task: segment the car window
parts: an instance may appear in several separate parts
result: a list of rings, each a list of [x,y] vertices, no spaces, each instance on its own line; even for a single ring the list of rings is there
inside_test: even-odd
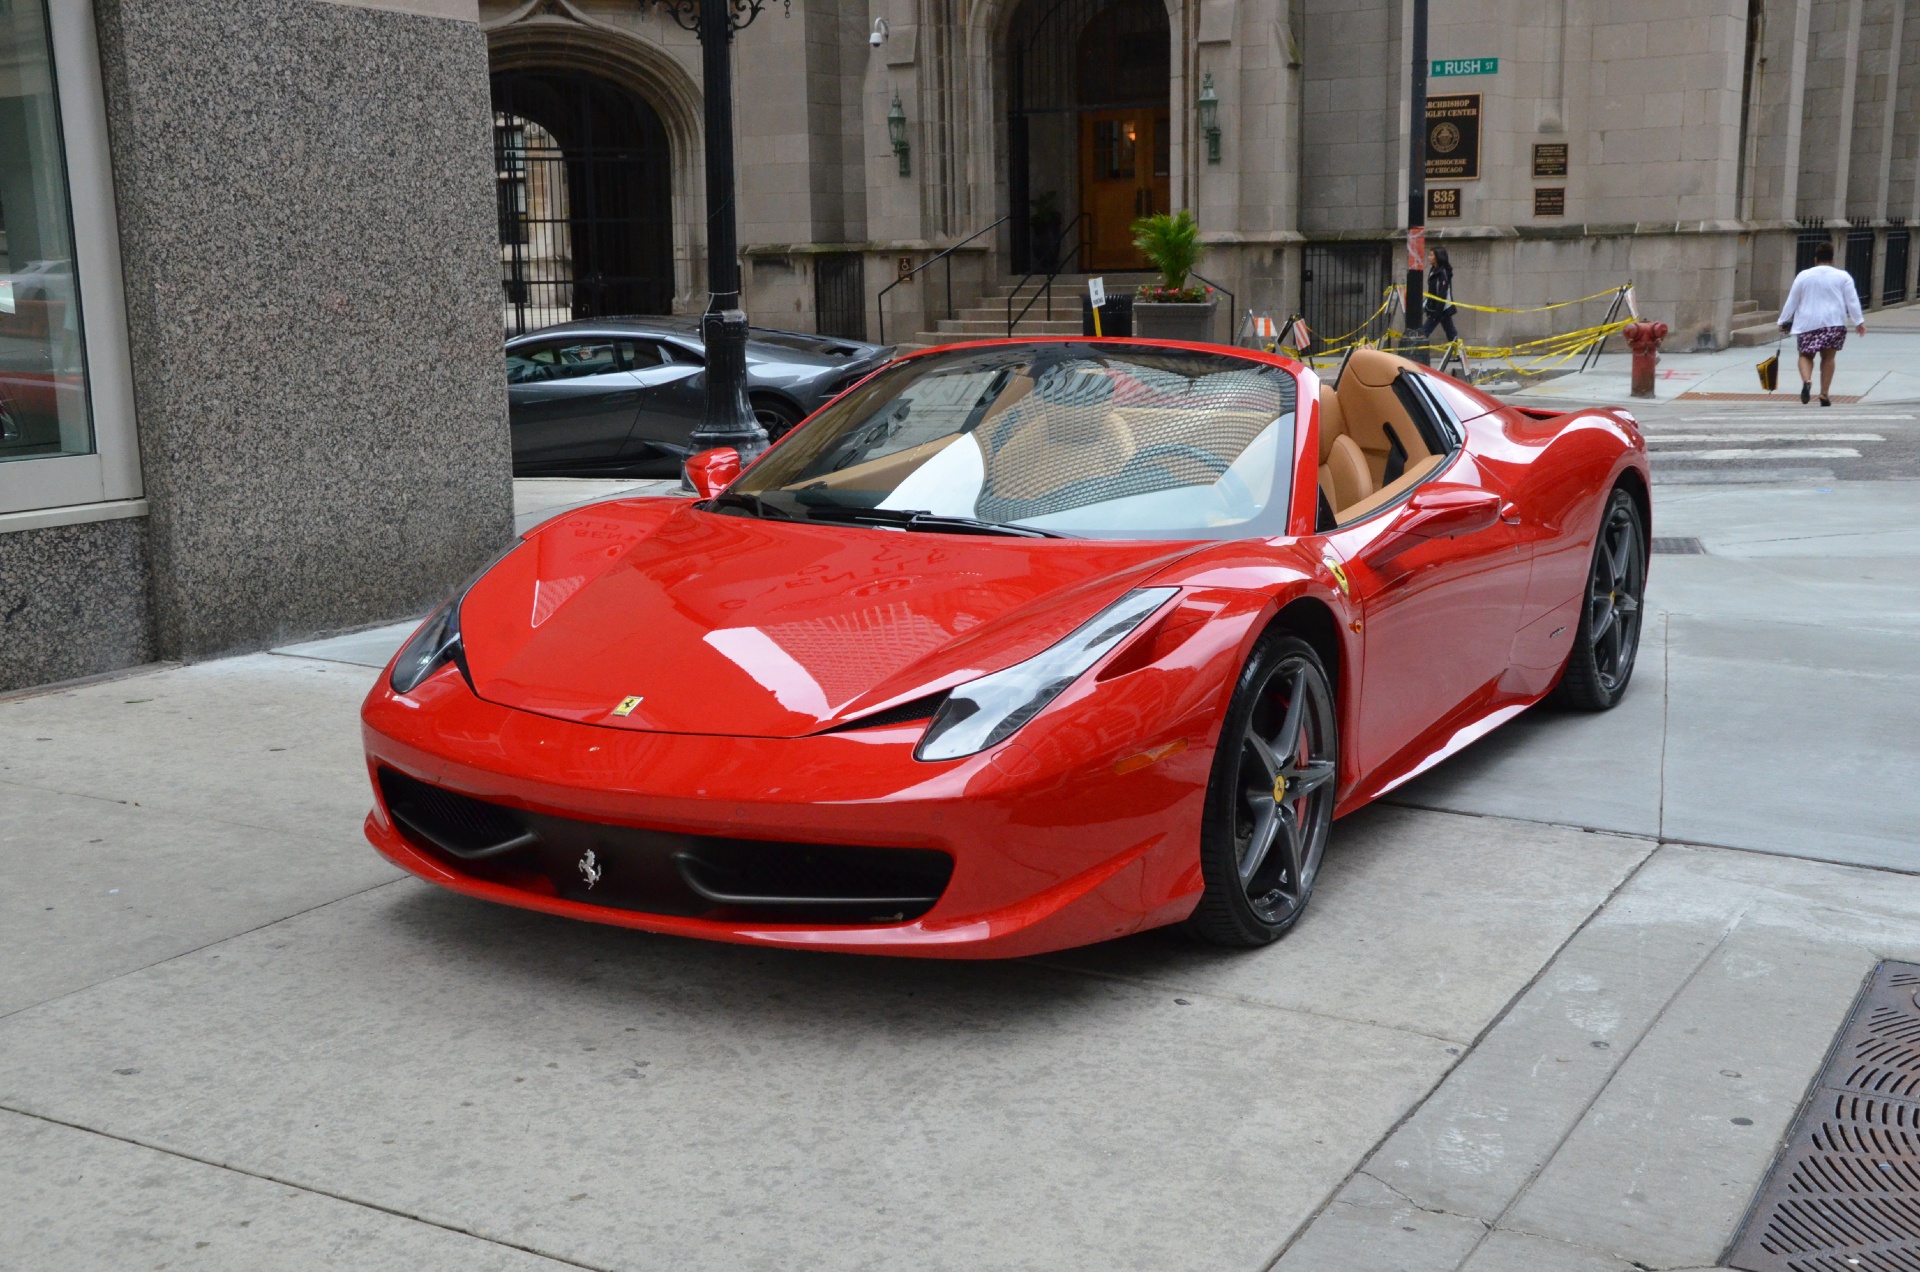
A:
[[[562,380],[609,373],[624,369],[614,340],[598,339],[590,341],[560,342],[529,347],[521,346],[508,351],[508,384],[516,384]]]
[[[658,366],[670,360],[664,356],[660,345],[650,341],[621,341],[621,351],[626,361],[625,369],[636,370]]]
[[[1284,369],[1230,354],[1154,347],[1061,343],[994,346],[909,359],[832,401],[792,438],[743,475],[740,488],[780,512],[804,518],[814,509],[854,508],[925,511],[1099,538],[1234,538],[1286,533],[1297,383]]]

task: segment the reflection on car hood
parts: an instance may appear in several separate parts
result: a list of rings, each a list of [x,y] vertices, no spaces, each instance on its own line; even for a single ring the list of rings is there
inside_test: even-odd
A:
[[[1129,588],[1197,545],[954,536],[760,520],[701,512],[680,500],[631,500],[588,508],[550,523],[471,590],[461,612],[467,659],[479,696],[502,705],[583,723],[652,731],[771,737],[799,736],[1011,664],[1044,649]]]

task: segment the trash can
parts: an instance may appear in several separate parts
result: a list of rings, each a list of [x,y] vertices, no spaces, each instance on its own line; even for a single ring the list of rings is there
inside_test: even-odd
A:
[[[1118,295],[1109,293],[1106,302],[1101,308],[1101,334],[1108,337],[1133,335],[1133,295]],[[1083,293],[1081,297],[1082,305],[1082,334],[1086,336],[1096,335],[1091,297]]]

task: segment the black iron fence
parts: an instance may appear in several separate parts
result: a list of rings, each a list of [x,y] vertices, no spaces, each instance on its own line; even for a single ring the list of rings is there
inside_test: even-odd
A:
[[[1875,233],[1871,226],[1855,224],[1848,229],[1846,238],[1845,269],[1852,276],[1862,308],[1870,306],[1873,290],[1872,273]]]
[[[1351,333],[1354,338],[1381,338],[1388,332],[1390,315],[1379,311],[1388,286],[1393,282],[1394,243],[1388,242],[1310,243],[1303,248],[1302,311],[1316,346]]]
[[[1903,303],[1907,297],[1907,276],[1909,260],[1910,242],[1908,226],[1896,222],[1887,232],[1882,277],[1882,305]]]
[[[836,253],[816,256],[814,265],[817,334],[845,339],[864,341],[866,337],[864,297],[864,257],[858,253]]]

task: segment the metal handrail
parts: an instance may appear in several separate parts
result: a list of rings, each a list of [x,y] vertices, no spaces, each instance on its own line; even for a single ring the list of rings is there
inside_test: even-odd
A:
[[[1010,220],[1013,214],[1009,213],[965,238],[951,245],[920,265],[901,275],[879,292],[876,298],[880,343],[886,344],[884,297],[897,286],[909,281],[922,271],[943,260],[947,261],[946,276],[947,318],[955,318],[953,302],[951,257],[953,253]]]
[[[1224,294],[1227,300],[1227,314],[1229,318],[1230,330],[1234,333],[1230,337],[1229,344],[1236,344],[1238,338],[1237,317],[1237,302],[1235,293],[1194,270],[1189,270],[1189,277]]]
[[[1037,275],[1038,271],[1029,271],[1008,294],[1006,336],[1012,338],[1018,322],[1022,320],[1043,294],[1046,298],[1048,316],[1052,315],[1051,288],[1056,277],[1065,270],[1065,263],[1069,255],[1084,265],[1084,253],[1090,238],[1091,213],[1083,210],[1061,230],[1054,240],[1053,249],[1056,264],[1045,279],[1044,288],[1035,292],[1017,316],[1012,313],[1013,305],[1023,287]],[[1063,255],[1060,250],[1064,245],[1069,232],[1074,232],[1078,237],[1072,253]],[[1088,227],[1087,233],[1079,233],[1083,224]]]

